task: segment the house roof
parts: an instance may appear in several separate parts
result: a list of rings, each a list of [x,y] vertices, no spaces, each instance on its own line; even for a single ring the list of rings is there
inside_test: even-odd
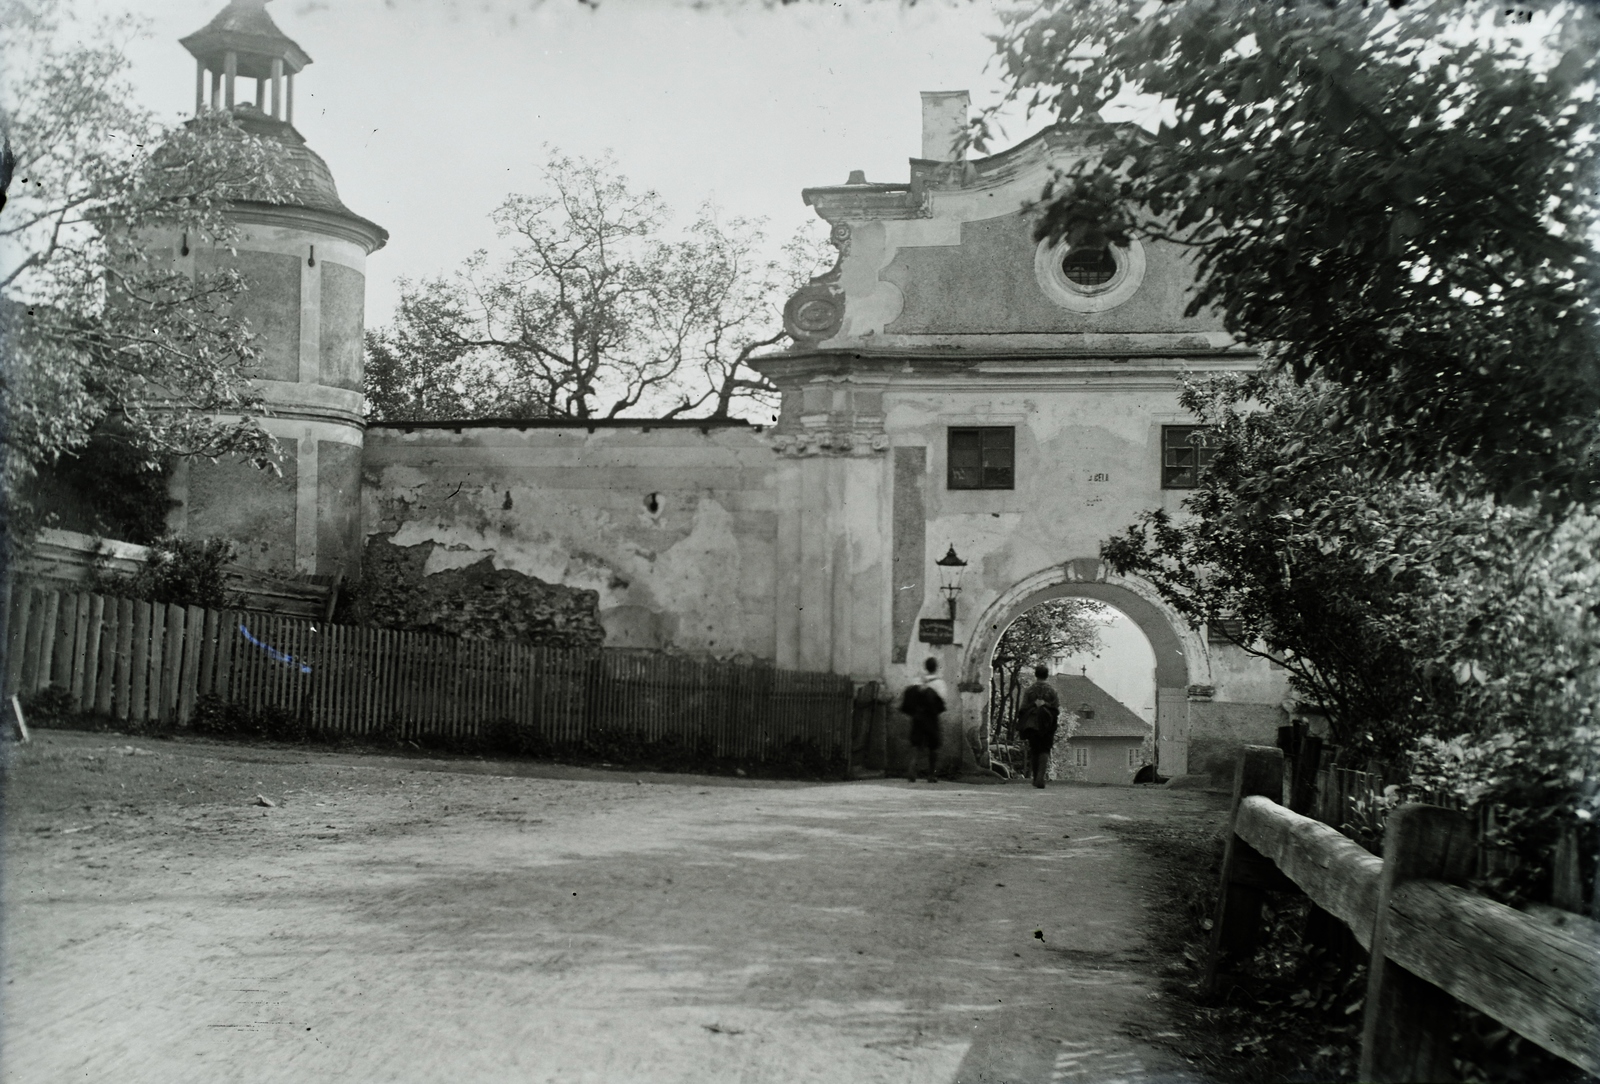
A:
[[[1048,680],[1060,697],[1062,714],[1071,713],[1078,718],[1077,728],[1072,732],[1072,738],[1148,738],[1152,732],[1151,726],[1087,677],[1078,675],[1055,675]],[[1083,709],[1085,704],[1093,714],[1086,718]]]

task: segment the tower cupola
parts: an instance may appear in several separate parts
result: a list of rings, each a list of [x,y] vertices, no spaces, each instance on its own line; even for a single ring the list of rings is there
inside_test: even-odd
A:
[[[195,109],[197,115],[207,108],[256,113],[262,116],[293,124],[294,76],[312,62],[307,52],[280,30],[265,9],[268,0],[233,0],[204,28],[179,41],[197,60]],[[237,82],[241,79],[254,80],[254,101],[239,101]]]

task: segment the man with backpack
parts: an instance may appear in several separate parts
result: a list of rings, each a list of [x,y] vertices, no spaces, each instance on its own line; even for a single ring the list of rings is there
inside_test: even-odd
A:
[[[1048,683],[1049,669],[1042,664],[1035,666],[1036,681],[1022,694],[1017,716],[1019,732],[1029,745],[1029,773],[1036,788],[1044,788],[1050,752],[1058,726],[1059,710],[1059,697],[1055,689]]]
[[[911,782],[917,782],[919,750],[926,749],[928,761],[928,782],[938,782],[936,759],[941,740],[940,717],[946,707],[947,690],[944,681],[937,676],[938,660],[931,657],[925,661],[925,675],[920,682],[907,686],[902,695],[899,710],[911,719],[910,741],[912,746],[907,779]]]

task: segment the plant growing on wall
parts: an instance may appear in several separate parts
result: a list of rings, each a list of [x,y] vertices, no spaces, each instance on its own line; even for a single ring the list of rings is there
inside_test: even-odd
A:
[[[683,235],[670,234],[667,209],[654,191],[637,191],[610,160],[593,161],[554,154],[535,193],[510,195],[493,217],[510,255],[498,261],[482,250],[451,275],[405,284],[393,324],[368,334],[367,395],[379,419],[688,416],[728,417],[739,404],[774,405],[772,385],[747,365],[753,352],[783,340],[779,315],[783,297],[820,263],[816,245],[797,237],[779,259],[768,256],[761,222],[738,218],[724,220],[707,204]]]
[[[0,0],[0,121],[6,149],[6,199],[0,221],[0,340],[3,345],[4,487],[12,517],[28,509],[22,483],[97,437],[118,443],[124,456],[156,472],[166,457],[243,454],[265,465],[276,448],[256,422],[260,397],[248,384],[257,359],[247,328],[230,316],[230,305],[244,285],[233,271],[188,276],[173,269],[164,251],[146,247],[153,231],[170,231],[188,244],[225,243],[234,233],[224,214],[232,198],[274,202],[284,186],[279,165],[269,149],[221,115],[209,115],[172,130],[135,106],[120,42],[141,29],[138,21],[126,16],[86,26],[70,5]]]

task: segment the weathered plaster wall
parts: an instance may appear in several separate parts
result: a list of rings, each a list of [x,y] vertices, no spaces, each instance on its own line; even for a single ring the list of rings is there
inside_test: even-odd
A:
[[[1213,642],[1208,645],[1212,661],[1211,680],[1214,698],[1221,701],[1242,701],[1277,704],[1291,697],[1287,671],[1248,653],[1244,649],[1232,644]]]
[[[297,380],[299,362],[300,316],[300,276],[297,257],[288,254],[242,250],[233,255],[223,250],[205,249],[195,253],[195,265],[200,274],[212,274],[230,267],[238,271],[246,285],[234,304],[232,314],[248,323],[259,352],[259,375],[270,380]]]
[[[361,271],[331,261],[324,268],[320,283],[319,314],[320,384],[356,391],[362,390],[365,277]]]
[[[190,462],[185,473],[186,533],[192,537],[221,536],[235,541],[238,562],[248,568],[286,573],[294,569],[295,546],[298,443],[292,439],[280,440],[284,453],[279,477],[234,458],[214,463],[199,460]]]
[[[1221,331],[1221,321],[1213,314],[1183,317],[1186,289],[1193,276],[1177,247],[1159,242],[1148,242],[1145,274],[1139,289],[1129,301],[1106,312],[1076,313],[1051,302],[1040,288],[1030,256],[1036,246],[1032,234],[1036,217],[1030,212],[964,222],[960,230],[961,260],[950,259],[946,247],[901,247],[880,277],[898,287],[904,299],[900,315],[883,329],[888,334],[944,334],[1078,332],[1131,333],[1199,333]]]
[[[774,586],[779,514],[778,460],[762,434],[746,427],[569,427],[435,429],[376,427],[366,433],[363,531],[403,549],[431,543],[424,569],[430,575],[483,562],[565,587],[594,591],[607,645],[774,657]]]
[[[962,579],[960,618],[968,623],[1017,582],[1067,559],[1097,555],[1101,541],[1149,507],[1175,506],[1183,494],[1159,489],[1160,424],[1185,420],[1171,388],[1038,392],[926,387],[886,393],[886,428],[897,451],[902,446],[924,446],[928,459],[926,562],[930,571],[919,617],[942,616],[944,605],[931,564],[951,544],[968,563]],[[947,484],[947,433],[950,426],[1013,426],[1016,440],[1014,490],[951,490]],[[946,648],[952,666],[957,654]]]
[[[359,574],[361,498],[361,448],[351,444],[322,440],[317,442],[318,463],[316,509],[317,548],[316,573],[328,576],[341,575],[347,580],[354,580]]]

